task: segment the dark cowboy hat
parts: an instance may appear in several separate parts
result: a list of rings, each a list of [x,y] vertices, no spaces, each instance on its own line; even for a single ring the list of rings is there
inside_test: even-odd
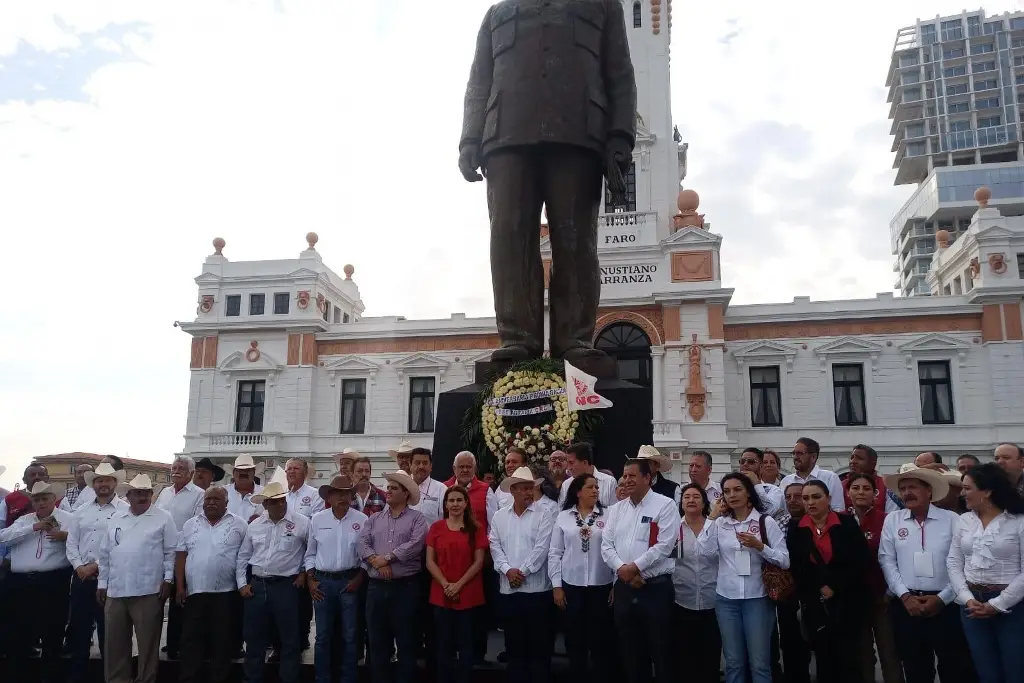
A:
[[[326,501],[329,495],[333,491],[340,491],[345,492],[354,490],[354,484],[348,476],[342,475],[337,475],[332,478],[329,484],[320,486],[318,490],[320,497]]]
[[[225,477],[226,473],[224,469],[211,461],[208,457],[205,457],[195,463],[195,469],[205,469],[210,471],[214,474],[213,481],[219,481]]]

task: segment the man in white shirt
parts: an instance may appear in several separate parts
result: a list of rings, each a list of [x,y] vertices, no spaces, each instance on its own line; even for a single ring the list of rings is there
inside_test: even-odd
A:
[[[780,487],[770,484],[763,483],[760,478],[760,472],[764,457],[764,451],[755,447],[747,447],[742,452],[739,461],[739,471],[744,474],[751,480],[760,499],[765,508],[764,514],[774,517],[781,527],[787,515],[783,491]]]
[[[209,660],[209,680],[213,683],[223,683],[229,678],[234,650],[236,571],[238,553],[249,528],[245,521],[227,511],[228,492],[222,487],[210,487],[204,492],[203,511],[186,522],[178,537],[175,567],[175,602],[182,608],[179,683],[198,683],[203,661]]]
[[[262,507],[252,502],[252,496],[259,494],[263,487],[255,483],[255,477],[262,473],[262,468],[256,465],[251,455],[243,453],[236,457],[231,472],[232,483],[227,487],[228,493],[228,511],[249,523],[259,517],[262,512]]]
[[[10,640],[8,644],[8,666],[11,673],[27,671],[30,652],[38,641],[42,644],[41,669],[42,679],[49,681],[63,680],[63,661],[61,657],[68,606],[68,588],[72,571],[66,555],[67,531],[73,521],[71,513],[56,508],[58,493],[63,493],[63,487],[38,480],[28,491],[34,512],[19,517],[10,527],[0,530],[0,541],[9,547],[11,570],[5,586],[11,599],[12,612],[4,617],[15,621],[18,627],[10,629]]]
[[[196,462],[192,479],[193,484],[205,491],[216,482],[220,481],[225,478],[226,473],[224,469],[215,463],[208,457],[205,457]]]
[[[613,610],[628,681],[635,683],[650,680],[650,664],[654,665],[656,683],[672,683],[677,644],[672,641],[671,620],[674,592],[672,577],[675,567],[676,547],[681,521],[677,505],[672,499],[651,490],[652,471],[646,459],[629,460],[622,473],[630,497],[609,509],[607,524],[602,537],[601,551],[604,561],[616,573]]]
[[[127,484],[128,509],[117,511],[109,521],[101,541],[97,561],[99,568],[97,598],[105,607],[106,647],[104,665],[106,683],[155,683],[158,669],[160,641],[163,619],[163,603],[170,596],[178,532],[170,513],[153,505],[153,485],[148,475],[140,474]],[[133,629],[138,651],[137,676],[132,677],[132,639]]]
[[[72,512],[76,511],[82,506],[92,502],[96,491],[89,485],[86,489],[82,490],[72,506]],[[116,471],[125,471],[123,462],[120,457],[113,455],[106,455],[101,459],[100,464],[108,464]]]
[[[548,683],[550,672],[552,586],[547,570],[547,556],[555,519],[534,502],[535,477],[527,467],[521,467],[501,482],[501,490],[512,493],[513,503],[495,512],[488,534],[491,553],[500,584],[499,612],[502,616],[506,655],[508,659],[507,678],[510,683]]]
[[[503,461],[506,477],[512,476],[514,472],[520,468],[525,466],[527,460],[525,452],[517,447],[512,447],[507,452]],[[498,509],[504,508],[512,505],[513,500],[513,496],[511,492],[499,487],[495,495],[497,501]]]
[[[184,455],[175,456],[170,471],[172,485],[161,490],[154,506],[170,513],[174,521],[176,530],[180,532],[188,520],[201,513],[203,507],[204,491],[193,482],[195,463],[191,457]],[[167,654],[168,659],[174,660],[178,659],[181,630],[181,608],[176,600],[172,600],[168,607],[166,641],[166,645],[163,649]],[[172,595],[176,594],[176,587],[172,587]]]
[[[699,485],[706,492],[712,508],[722,496],[720,485],[711,479],[712,473],[712,455],[706,451],[698,450],[692,453],[688,467],[690,481]]]
[[[306,573],[302,571],[310,525],[309,518],[290,510],[287,501],[288,489],[278,481],[272,481],[252,500],[263,505],[265,513],[249,524],[248,533],[238,554],[236,569],[236,580],[240,593],[245,600],[245,635],[246,651],[243,669],[246,683],[262,683],[264,679],[266,650],[270,640],[272,622],[281,640],[279,676],[282,683],[298,683],[300,671],[300,652],[299,595],[305,592]],[[247,568],[251,564],[251,582],[247,577]]]
[[[902,664],[907,683],[932,683],[935,678],[937,656],[939,678],[942,683],[973,683],[977,680],[961,624],[958,606],[954,602],[955,592],[950,583],[946,566],[953,535],[959,518],[954,512],[939,508],[931,502],[944,498],[949,488],[948,480],[939,472],[928,469],[911,468],[898,474],[887,476],[885,482],[888,488],[899,492],[906,509],[887,514],[882,530],[879,551],[879,561],[890,592],[899,599],[890,602],[889,609],[893,624],[897,651]]]
[[[795,471],[784,478],[778,487],[784,491],[789,484],[796,483],[805,483],[810,480],[818,480],[823,482],[829,490],[831,509],[837,512],[845,512],[844,492],[841,480],[834,472],[822,469],[816,465],[821,450],[818,442],[808,437],[801,437],[797,440],[792,452]]]
[[[286,461],[285,472],[288,485],[287,502],[288,510],[294,513],[300,514],[309,519],[314,515],[325,509],[325,502],[319,495],[317,489],[307,483],[309,472],[308,463],[302,458],[293,458]],[[313,612],[312,600],[307,590],[299,593],[300,624],[303,634],[300,640],[300,648],[304,651],[309,648],[309,635]]]
[[[306,581],[312,598],[316,624],[316,636],[314,648],[314,663],[317,683],[330,683],[333,669],[338,668],[331,662],[337,653],[341,655],[342,667],[341,683],[357,683],[357,632],[359,601],[359,591],[365,580],[365,573],[361,567],[357,553],[359,535],[367,520],[367,516],[351,507],[354,484],[349,476],[339,475],[334,477],[329,485],[320,486],[319,493],[330,507],[314,515],[310,522],[310,530],[304,564],[307,576]],[[332,638],[336,624],[340,624],[339,645]]]
[[[411,465],[412,469],[410,473],[420,490],[419,502],[410,508],[418,511],[424,515],[428,527],[444,517],[443,500],[447,487],[441,482],[431,478],[432,466],[432,454],[429,448],[415,447],[412,451]]]
[[[564,502],[570,485],[574,477],[581,476],[587,474],[594,476],[597,480],[599,489],[599,501],[603,507],[609,507],[617,502],[615,494],[617,479],[595,469],[592,444],[584,442],[579,442],[571,445],[565,449],[568,476],[563,482],[560,488],[558,503],[559,509]]]
[[[125,479],[125,471],[116,469],[109,463],[100,463],[95,470],[84,474],[92,494],[85,504],[76,506],[66,545],[67,557],[74,571],[70,587],[70,613],[67,634],[67,648],[72,659],[68,679],[69,683],[80,683],[86,680],[90,655],[92,634],[94,627],[98,634],[101,660],[105,651],[105,631],[104,608],[96,599],[97,583],[99,571],[98,558],[100,544],[106,532],[109,520],[117,513],[128,509],[128,503],[115,496],[115,487]]]

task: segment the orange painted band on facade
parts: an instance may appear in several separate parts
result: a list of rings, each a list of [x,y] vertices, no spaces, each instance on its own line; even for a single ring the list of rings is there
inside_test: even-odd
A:
[[[497,334],[483,334],[481,335],[464,335],[421,337],[413,337],[402,339],[387,339],[336,341],[318,341],[316,345],[319,356],[328,356],[350,354],[383,353],[403,353],[420,351],[475,350],[497,349],[501,345]]]
[[[812,322],[724,324],[725,341],[858,335],[978,331],[982,329],[982,315],[965,315],[898,317],[877,320],[847,320]]]
[[[1000,304],[988,304],[983,306],[981,321],[982,338],[985,343],[994,342],[1003,340],[1003,328]]]
[[[1019,341],[1024,340],[1024,336],[1022,328],[1021,310],[1019,301],[1012,303],[1002,304],[1003,320],[1005,328],[1005,338],[1009,341]]]
[[[642,329],[649,338],[652,345],[658,346],[662,345],[665,334],[663,312],[661,306],[645,306],[632,308],[599,308],[595,329],[595,338],[607,327],[613,323],[624,322],[636,325]]]

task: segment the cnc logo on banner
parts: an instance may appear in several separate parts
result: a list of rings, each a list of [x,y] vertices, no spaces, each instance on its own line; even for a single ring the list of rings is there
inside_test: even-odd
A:
[[[569,362],[565,360],[565,373],[568,392],[568,410],[577,411],[612,407],[613,403],[608,399],[598,394],[594,389],[596,382],[596,378],[572,366]]]

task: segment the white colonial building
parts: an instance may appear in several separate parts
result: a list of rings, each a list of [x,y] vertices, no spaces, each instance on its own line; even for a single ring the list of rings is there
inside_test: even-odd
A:
[[[1024,442],[1024,348],[1021,307],[1024,294],[1024,218],[1005,218],[989,207],[977,212],[969,229],[934,259],[928,281],[937,296],[899,299],[887,293],[868,300],[813,302],[805,296],[785,304],[730,305],[733,290],[721,287],[721,239],[699,213],[696,192],[678,189],[685,172],[686,148],[674,130],[669,103],[668,36],[653,5],[637,2],[632,15],[631,47],[638,83],[638,136],[625,206],[605,206],[599,222],[602,295],[595,343],[618,359],[619,376],[648,388],[656,446],[680,462],[673,477],[684,478],[686,452],[701,448],[715,455],[716,471],[726,471],[743,446],[771,447],[787,455],[798,436],[809,436],[822,443],[822,465],[843,471],[852,445],[865,442],[880,451],[882,470],[893,470],[922,450],[988,455],[1000,441]],[[246,451],[277,465],[290,456],[312,459],[319,479],[334,471],[332,455],[350,447],[387,462],[387,450],[403,440],[430,447],[438,394],[474,382],[474,364],[498,346],[494,319],[455,315],[443,320],[408,320],[403,317],[366,317],[351,265],[339,276],[322,262],[313,232],[297,259],[232,263],[218,238],[198,277],[198,317],[179,326],[192,337],[191,381],[184,453],[227,462]],[[547,260],[551,252],[544,238],[541,251]]]

